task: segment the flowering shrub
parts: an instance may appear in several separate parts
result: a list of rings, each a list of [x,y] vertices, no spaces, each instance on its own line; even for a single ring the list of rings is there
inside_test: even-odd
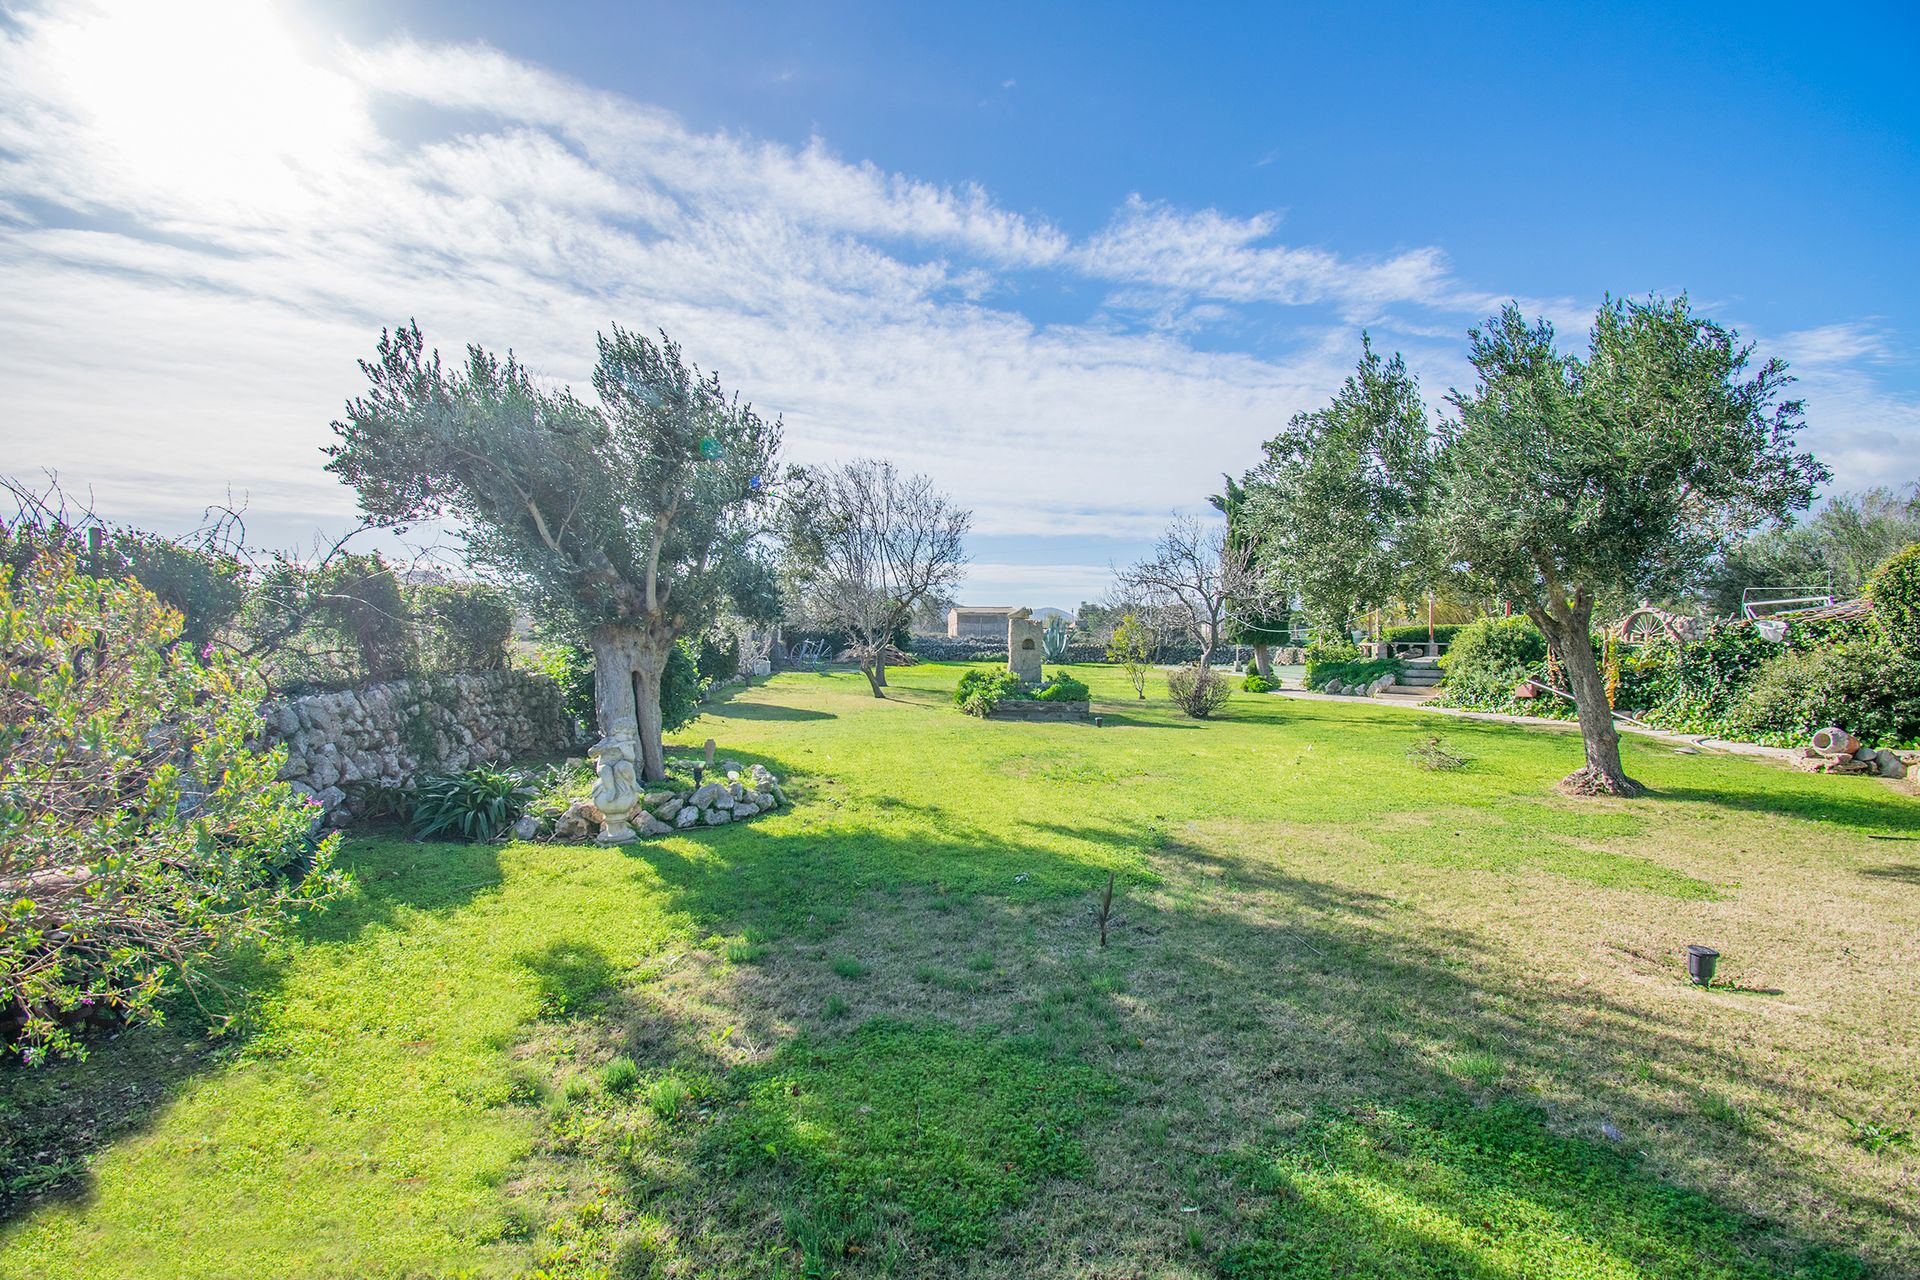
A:
[[[341,885],[330,865],[336,838],[314,841],[312,803],[276,778],[284,756],[249,746],[259,729],[256,700],[243,691],[238,672],[179,643],[182,617],[138,584],[79,576],[72,557],[54,553],[21,570],[0,566],[0,929],[0,1034],[31,1064],[58,1054],[85,1055],[75,1032],[87,1021],[152,1019],[157,997],[177,981],[196,985],[217,950],[269,930],[294,908],[322,901]]]

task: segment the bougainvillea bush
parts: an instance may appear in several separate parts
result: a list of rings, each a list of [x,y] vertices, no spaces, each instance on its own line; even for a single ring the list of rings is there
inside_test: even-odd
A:
[[[222,949],[275,927],[292,910],[320,902],[338,889],[341,879],[331,868],[335,837],[314,841],[311,802],[275,777],[284,757],[254,750],[258,708],[234,668],[181,642],[181,615],[136,583],[80,576],[71,557],[55,553],[23,569],[0,567],[0,937],[0,1036],[28,1063],[86,1051],[79,1033],[87,1023],[157,1019],[157,999],[172,986],[209,981],[208,964]]]

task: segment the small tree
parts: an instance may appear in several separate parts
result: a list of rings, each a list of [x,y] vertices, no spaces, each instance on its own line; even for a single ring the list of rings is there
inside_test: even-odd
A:
[[[1748,374],[1751,347],[1714,322],[1694,316],[1684,297],[1674,302],[1608,300],[1597,313],[1585,361],[1556,352],[1550,324],[1528,322],[1513,305],[1469,336],[1479,384],[1451,397],[1460,421],[1448,429],[1437,525],[1451,555],[1479,585],[1520,606],[1546,637],[1571,682],[1587,764],[1562,785],[1582,792],[1633,795],[1641,790],[1621,769],[1618,738],[1589,633],[1597,599],[1668,599],[1695,583],[1731,540],[1804,507],[1828,473],[1812,456],[1792,449],[1801,423],[1801,403],[1780,398],[1790,379],[1777,359]]]
[[[1108,662],[1122,665],[1140,700],[1144,700],[1146,682],[1150,672],[1154,640],[1148,629],[1133,612],[1127,612],[1114,626],[1107,645],[1105,657]]]
[[[1201,651],[1196,665],[1202,670],[1210,669],[1213,654],[1222,641],[1228,621],[1228,600],[1235,600],[1251,612],[1267,610],[1278,593],[1273,581],[1256,571],[1250,544],[1229,539],[1225,522],[1204,522],[1192,516],[1176,517],[1156,544],[1154,555],[1120,572],[1120,591],[1140,599],[1188,635]]]
[[[760,530],[754,516],[766,493],[781,431],[688,362],[664,334],[659,343],[617,327],[599,338],[594,382],[598,406],[537,386],[523,365],[470,346],[465,366],[449,372],[411,324],[379,339],[376,360],[360,363],[371,386],[336,424],[329,468],[355,488],[368,514],[393,525],[449,515],[463,522],[471,558],[497,572],[540,615],[563,617],[594,651],[597,718],[603,734],[628,721],[636,724],[644,779],[664,777],[660,701],[662,672],[678,636],[700,633],[753,569],[746,548]]]
[[[1428,548],[1423,520],[1430,497],[1434,456],[1433,435],[1417,383],[1398,354],[1383,361],[1363,334],[1363,353],[1356,369],[1327,407],[1293,417],[1286,430],[1266,443],[1266,460],[1249,478],[1245,519],[1262,550],[1287,568],[1317,633],[1343,637],[1355,616],[1421,593],[1432,581],[1434,556]]]
[[[1292,612],[1287,592],[1270,588],[1262,592],[1265,602],[1261,608],[1248,601],[1229,597],[1227,639],[1232,643],[1252,646],[1256,672],[1264,679],[1272,680],[1271,647],[1288,643],[1291,637]],[[1223,494],[1211,496],[1210,503],[1227,518],[1229,548],[1248,557],[1251,577],[1277,577],[1277,564],[1261,560],[1260,531],[1247,506],[1248,490],[1229,475],[1223,475]]]
[[[17,1042],[29,1063],[60,1053],[85,1054],[74,1030],[84,1021],[152,1019],[158,996],[176,983],[200,986],[209,956],[241,939],[261,936],[295,907],[324,900],[341,882],[329,866],[336,839],[309,841],[315,810],[277,775],[285,754],[254,751],[260,720],[237,672],[216,660],[204,665],[180,639],[182,617],[136,583],[79,576],[71,556],[55,554],[20,572],[0,564],[0,932],[0,1038]]]
[[[875,698],[885,697],[887,652],[923,601],[945,595],[957,583],[965,562],[964,541],[972,516],[956,506],[923,475],[903,476],[891,462],[864,460],[833,467],[800,470],[791,480],[786,508],[786,540],[807,613],[818,623],[844,631]]]

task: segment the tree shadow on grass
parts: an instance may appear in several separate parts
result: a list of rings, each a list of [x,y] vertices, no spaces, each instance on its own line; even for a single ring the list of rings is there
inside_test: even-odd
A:
[[[1879,866],[1861,869],[1859,874],[1870,878],[1892,880],[1910,884],[1920,885],[1920,864],[1888,864]]]
[[[1800,775],[1782,773],[1780,785],[1761,787],[1726,778],[1709,787],[1656,786],[1638,803],[1687,802],[1847,827],[1857,831],[1888,831],[1896,833],[1920,833],[1920,805],[1869,780],[1852,778],[1818,779],[1822,782],[1856,784],[1846,790],[1804,787]]]
[[[753,1044],[791,1044],[765,1063],[723,1067],[714,1128],[692,1127],[676,1149],[678,1192],[664,1193],[658,1171],[632,1193],[667,1224],[653,1245],[697,1267],[742,1247],[790,1249],[819,1274],[1103,1274],[1198,1266],[1226,1276],[1350,1274],[1489,1277],[1595,1269],[1664,1277],[1867,1276],[1842,1227],[1818,1240],[1746,1214],[1715,1174],[1734,1167],[1785,1204],[1813,1196],[1913,1227],[1914,1213],[1871,1190],[1830,1180],[1759,1130],[1702,1121],[1700,1081],[1740,1082],[1763,1093],[1788,1130],[1830,1105],[1792,1072],[1726,1055],[1683,1009],[1543,985],[1495,939],[1365,889],[1288,874],[1263,858],[1183,846],[1158,859],[1161,874],[1123,888],[1108,950],[1097,948],[1089,910],[1109,868],[1161,847],[1154,832],[1057,822],[1029,825],[1046,838],[1022,845],[979,831],[709,832],[697,854],[670,841],[628,850],[654,867],[676,907],[715,931],[749,930],[768,944],[749,962],[726,967],[711,993]],[[969,1116],[916,1106],[913,1088],[872,1090],[886,1056],[865,1056],[847,1032],[876,1027],[936,1046],[914,1071],[993,1070],[1001,1040],[1064,1071],[1094,1071],[1085,1088],[1114,1097],[1113,1116],[1081,1115],[1067,1133],[1086,1158],[1035,1173],[955,1231],[928,1168],[886,1160],[889,1149],[963,1140]],[[972,888],[957,902],[920,870]],[[1623,1145],[1600,1141],[1601,1119],[1627,1132]],[[1523,1081],[1556,1081],[1545,1103]],[[1576,1019],[1546,1016],[1569,1001],[1581,1008]],[[1030,868],[1017,889],[1002,872]]]
[[[60,1060],[38,1068],[0,1062],[0,1225],[47,1201],[86,1202],[94,1190],[86,1166],[93,1155],[144,1131],[195,1077],[224,1068],[249,1040],[255,1012],[280,990],[286,974],[275,949],[246,948],[211,969],[220,987],[201,989],[198,1000],[181,991],[165,999],[163,1024],[122,1028],[90,1039],[86,1061]],[[353,888],[323,910],[306,912],[286,929],[289,936],[305,942],[344,943],[370,928],[396,926],[408,912],[448,913],[501,883],[498,847],[490,844],[416,843],[398,837],[346,841],[337,864],[353,876]]]

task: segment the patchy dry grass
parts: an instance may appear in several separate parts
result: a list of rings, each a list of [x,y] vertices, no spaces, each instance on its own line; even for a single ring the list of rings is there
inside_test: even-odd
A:
[[[19,1212],[0,1241],[0,1275],[969,1276],[1897,1276],[1920,1270],[1920,1153],[1857,1136],[1916,1129],[1914,1011],[1920,956],[1920,805],[1882,785],[1630,743],[1630,770],[1655,788],[1647,801],[1570,801],[1550,790],[1579,752],[1568,735],[1453,720],[1443,727],[1465,768],[1429,772],[1405,757],[1436,721],[1400,710],[1237,696],[1220,723],[1182,721],[1101,669],[1084,670],[1109,725],[977,723],[942,705],[953,667],[895,671],[896,698],[875,703],[857,676],[787,676],[723,705],[687,731],[794,777],[803,804],[750,825],[618,850],[352,844],[359,897],[259,966],[252,1034],[174,1065],[165,1103],[136,1098],[83,1179]],[[185,1028],[114,1043],[83,1067],[0,1077],[25,1141],[8,1149],[9,1176],[54,1177],[80,1153],[51,1124],[127,1087]],[[1725,956],[1714,990],[1684,982],[1686,943],[1715,944]],[[1097,948],[1093,905],[1110,869],[1120,877],[1109,948]]]

